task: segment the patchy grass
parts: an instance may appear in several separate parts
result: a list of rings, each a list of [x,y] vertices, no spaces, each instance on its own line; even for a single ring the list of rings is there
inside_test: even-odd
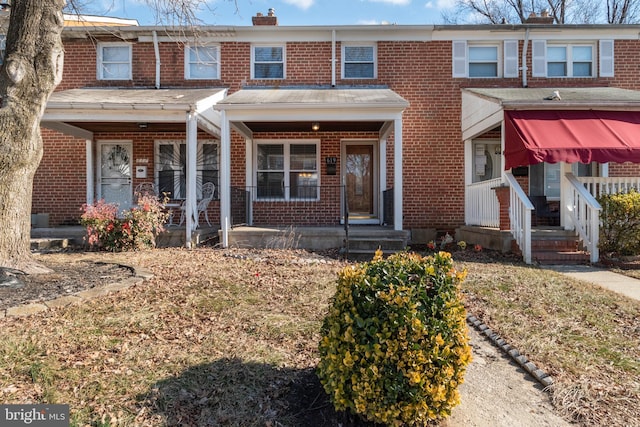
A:
[[[481,262],[470,260],[460,262],[469,272],[464,287],[467,294],[467,308],[479,317],[513,346],[555,378],[556,384],[553,389],[553,401],[560,412],[568,418],[583,425],[595,426],[606,425],[632,426],[640,420],[640,407],[636,404],[640,398],[640,303],[591,284],[571,279],[556,272],[519,264]]]
[[[300,251],[239,251],[167,249],[125,254],[101,254],[105,261],[117,261],[149,268],[156,276],[143,284],[94,301],[24,318],[0,319],[0,403],[42,402],[71,404],[72,426],[216,425],[243,426],[305,425],[308,414],[323,411],[325,425],[350,424],[330,413],[313,373],[318,360],[319,329],[335,287],[336,272],[345,264],[338,261],[322,260]],[[484,252],[455,262],[469,271],[464,290],[469,309],[555,378],[554,403],[566,416],[584,425],[632,425],[639,419],[640,371],[640,303],[549,271],[493,259]],[[43,255],[43,260],[68,261],[83,254]],[[309,397],[306,408],[292,397],[291,391]]]

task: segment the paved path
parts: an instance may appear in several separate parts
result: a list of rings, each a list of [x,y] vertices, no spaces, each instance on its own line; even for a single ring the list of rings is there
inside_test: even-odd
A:
[[[620,274],[612,272],[606,269],[585,265],[551,265],[544,267],[549,269],[566,275],[570,277],[599,285],[605,288],[624,295],[632,299],[640,300],[640,280],[636,279]]]

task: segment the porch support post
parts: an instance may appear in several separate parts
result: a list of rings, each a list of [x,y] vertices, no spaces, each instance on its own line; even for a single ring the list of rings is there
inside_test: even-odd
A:
[[[222,236],[221,237],[221,242],[223,249],[229,246],[229,239],[228,235],[230,227],[231,215],[231,181],[230,177],[231,159],[230,149],[231,139],[230,125],[225,110],[221,110],[221,135],[220,158],[220,173],[219,186],[221,225]]]
[[[93,144],[91,139],[85,140],[86,162],[86,202],[89,206],[95,202],[94,197],[94,169],[93,148]]]
[[[383,213],[379,221],[383,224],[385,215],[389,213],[384,212],[385,205],[384,202],[384,191],[386,190],[387,180],[387,174],[386,163],[387,157],[386,153],[387,145],[387,135],[380,140],[379,147],[379,184],[378,211]]]
[[[245,138],[245,179],[246,187],[245,189],[250,199],[248,202],[249,206],[248,212],[246,212],[247,217],[246,221],[248,225],[253,225],[253,212],[252,208],[253,204],[253,194],[252,190],[253,182],[253,140],[249,138]]]
[[[399,231],[403,229],[403,169],[402,128],[402,117],[400,116],[394,120],[394,229]]]
[[[186,157],[186,207],[185,212],[186,222],[185,241],[187,249],[192,247],[192,234],[193,230],[197,229],[198,223],[198,218],[193,214],[197,214],[197,190],[196,186],[197,166],[197,117],[194,111],[187,113],[186,134],[187,139],[186,144],[187,148]]]

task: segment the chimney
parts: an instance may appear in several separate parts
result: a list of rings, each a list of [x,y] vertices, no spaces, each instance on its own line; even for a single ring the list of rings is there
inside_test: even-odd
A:
[[[262,13],[258,12],[256,16],[252,17],[252,22],[254,26],[262,25],[273,26],[278,26],[277,18],[275,14],[275,9],[270,8],[266,17]]]
[[[546,9],[542,9],[540,16],[537,16],[535,12],[532,12],[529,16],[525,21],[526,24],[554,24],[554,17],[550,15]]]

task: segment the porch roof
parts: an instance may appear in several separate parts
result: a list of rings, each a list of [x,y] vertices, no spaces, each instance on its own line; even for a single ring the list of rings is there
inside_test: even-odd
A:
[[[227,88],[191,89],[133,89],[111,88],[84,88],[54,92],[49,99],[42,121],[43,126],[85,138],[93,132],[114,129],[114,123],[118,123],[118,130],[140,130],[138,124],[145,123],[152,130],[183,130],[186,122],[186,114],[193,113],[197,115],[199,125],[211,133],[219,133],[220,123],[220,113],[210,108],[226,96]]]
[[[640,91],[603,87],[588,88],[497,88],[463,89],[463,114],[462,118],[463,138],[469,140],[504,123],[505,129],[504,152],[506,169],[543,162],[554,163],[560,162],[575,163],[640,161]]]
[[[406,100],[392,90],[385,88],[288,88],[284,89],[276,88],[252,88],[241,90],[232,94],[216,105],[216,109],[225,110],[250,108],[254,109],[293,108],[379,108],[405,109],[409,104]]]

